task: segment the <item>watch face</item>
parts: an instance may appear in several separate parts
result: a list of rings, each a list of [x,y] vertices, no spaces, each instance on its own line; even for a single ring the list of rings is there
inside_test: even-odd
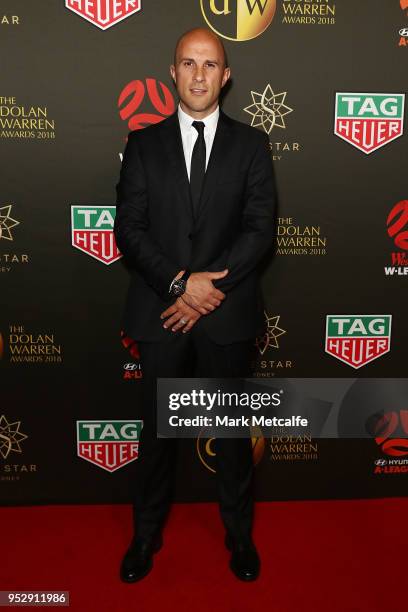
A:
[[[173,291],[175,295],[181,295],[185,292],[185,288],[186,282],[180,279],[176,281],[175,280],[173,287]]]

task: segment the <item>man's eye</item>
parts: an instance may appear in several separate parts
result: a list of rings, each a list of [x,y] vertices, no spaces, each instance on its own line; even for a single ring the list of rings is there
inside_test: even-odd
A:
[[[215,67],[215,64],[211,63],[207,63],[207,65],[206,63],[207,67],[211,68]]]
[[[192,64],[192,62],[188,61],[184,61],[184,65],[187,66],[191,66]]]

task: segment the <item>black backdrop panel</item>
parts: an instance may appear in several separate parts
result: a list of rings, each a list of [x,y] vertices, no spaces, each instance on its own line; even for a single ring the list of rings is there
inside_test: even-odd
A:
[[[128,132],[169,116],[178,101],[169,73],[175,41],[184,30],[209,24],[223,35],[232,71],[232,79],[223,100],[223,109],[233,117],[269,133],[279,193],[276,253],[262,274],[269,325],[268,337],[258,340],[258,358],[254,366],[254,377],[365,377],[396,378],[406,376],[407,242],[408,189],[406,177],[407,137],[402,126],[405,114],[394,100],[405,93],[408,56],[408,3],[403,0],[329,0],[195,1],[175,3],[156,0],[121,2],[106,1],[2,0],[0,38],[3,63],[0,92],[1,191],[0,195],[1,369],[0,454],[1,499],[4,504],[122,502],[131,500],[137,444],[134,421],[140,419],[140,371],[135,344],[121,336],[120,320],[129,276],[120,260],[108,262],[111,226],[121,159]],[[397,457],[374,440],[254,440],[258,499],[304,499],[406,495],[405,450]],[[357,369],[325,352],[326,315],[392,315],[390,351]],[[186,440],[181,445],[176,497],[188,501],[216,499],[211,440]],[[368,154],[355,146],[364,130],[374,129],[383,146]],[[354,145],[334,134],[336,115],[349,126]],[[403,135],[390,141],[391,122],[399,123]],[[108,470],[108,444],[115,446],[114,469]],[[88,460],[79,457],[77,443],[89,453]],[[336,92],[349,98],[337,105]],[[78,439],[77,422],[85,422]],[[384,405],[384,411],[404,408]],[[85,431],[93,438],[86,441],[81,437]]]

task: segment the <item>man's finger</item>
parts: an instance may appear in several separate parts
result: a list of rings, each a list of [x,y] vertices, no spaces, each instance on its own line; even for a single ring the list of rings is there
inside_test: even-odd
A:
[[[183,328],[182,333],[186,333],[189,332],[194,325],[198,319],[192,319],[194,318],[190,319],[186,326]]]
[[[182,316],[182,315],[178,310],[176,313],[172,315],[169,319],[166,320],[163,326],[166,329],[177,323]]]
[[[181,295],[181,299],[186,306],[196,311],[197,312],[199,312],[198,307],[192,303],[192,300],[188,297],[187,296],[186,292],[182,297]],[[185,299],[186,298],[188,299]]]
[[[210,279],[217,279],[224,278],[228,273],[228,269],[224,269],[223,271],[217,272],[209,272],[207,273]]]
[[[221,300],[224,300],[226,296],[225,295],[224,293],[214,287],[214,288],[211,292],[211,297],[214,298]]]
[[[181,316],[177,323],[172,327],[172,331],[175,332],[180,330],[186,326],[189,322],[189,319],[187,315],[183,315],[185,316]]]
[[[198,305],[195,301],[194,299],[193,299],[185,293],[183,295],[183,300],[186,304],[192,308],[193,308],[201,314],[208,314],[209,310],[204,307],[204,305]]]
[[[171,306],[161,313],[160,318],[162,319],[166,318],[172,314],[174,314],[178,310],[177,306],[173,304],[172,306]]]

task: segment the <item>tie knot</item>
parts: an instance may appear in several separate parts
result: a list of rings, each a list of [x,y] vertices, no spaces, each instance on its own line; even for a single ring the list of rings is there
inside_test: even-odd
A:
[[[197,131],[199,135],[203,135],[205,126],[204,122],[200,121],[194,121],[193,120],[192,125]]]

